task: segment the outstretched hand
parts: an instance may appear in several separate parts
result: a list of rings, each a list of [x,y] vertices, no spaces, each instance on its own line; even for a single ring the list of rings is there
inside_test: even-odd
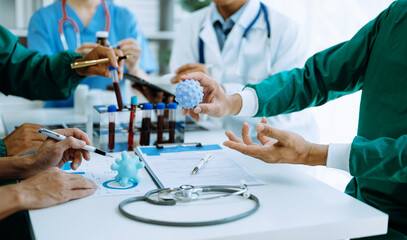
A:
[[[266,118],[263,118],[256,128],[257,132],[258,132],[257,137],[261,144],[253,143],[250,135],[249,134],[249,125],[246,123],[243,124],[242,133],[242,140],[237,137],[230,131],[226,131],[226,134],[230,141],[224,141],[224,145],[245,154],[259,159],[267,163],[286,163],[295,164],[318,165],[326,165],[328,146],[313,144],[307,141],[299,135],[295,133],[274,128],[268,125]]]
[[[235,114],[239,114],[242,104],[242,100],[239,94],[230,95],[226,95],[224,90],[217,82],[217,81],[205,74],[200,72],[196,72],[194,73],[190,73],[182,76],[181,80],[193,79],[199,82],[203,89],[204,94],[202,103],[198,106],[193,109],[183,109],[184,115],[189,114],[195,121],[199,121],[199,114],[207,114],[211,116],[218,117],[222,117],[228,115]]]

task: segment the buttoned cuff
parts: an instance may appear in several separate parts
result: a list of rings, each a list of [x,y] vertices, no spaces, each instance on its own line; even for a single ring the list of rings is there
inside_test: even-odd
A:
[[[255,116],[258,111],[258,98],[256,92],[253,88],[247,87],[242,91],[237,93],[241,96],[242,100],[242,107],[240,111],[237,115],[238,116],[242,116],[251,117]]]
[[[6,147],[3,140],[1,138],[0,140],[0,157],[5,157],[7,156],[7,152]]]
[[[327,167],[332,168],[340,169],[349,172],[349,161],[351,148],[351,144],[329,144],[327,162]]]

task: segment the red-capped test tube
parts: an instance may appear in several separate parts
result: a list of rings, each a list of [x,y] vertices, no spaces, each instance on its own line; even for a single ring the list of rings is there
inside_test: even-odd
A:
[[[108,126],[109,132],[109,139],[108,146],[110,150],[113,150],[115,146],[115,122],[116,106],[114,105],[110,105],[108,108],[108,114],[109,128]]]
[[[169,141],[170,143],[174,143],[175,141],[175,135],[176,119],[176,115],[177,103],[176,103],[173,102],[168,104],[169,114]]]
[[[143,106],[143,111],[142,124],[140,134],[140,145],[144,145],[145,146],[150,144],[151,124],[151,113],[153,109],[153,104],[149,103],[144,103]]]
[[[163,143],[163,138],[164,120],[164,111],[166,107],[167,106],[163,103],[158,103],[156,104],[157,114],[157,144]]]
[[[120,111],[124,108],[121,94],[119,82],[119,78],[117,70],[119,68],[112,67],[114,66],[109,66],[109,71],[111,71],[113,84],[118,105],[118,110]]]
[[[136,131],[135,126],[135,120],[136,112],[138,100],[139,99],[135,96],[134,95],[131,99],[131,110],[130,115],[129,126],[128,145],[128,149],[129,151],[133,151],[134,137],[134,132]]]

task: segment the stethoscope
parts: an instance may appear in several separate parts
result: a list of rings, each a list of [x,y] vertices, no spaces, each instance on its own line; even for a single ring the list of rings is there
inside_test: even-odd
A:
[[[60,36],[60,37],[64,50],[69,50],[68,46],[64,32],[63,25],[64,22],[67,21],[72,25],[75,31],[76,39],[76,47],[78,47],[81,45],[79,28],[76,22],[71,18],[67,16],[66,7],[66,0],[62,0],[61,3],[62,10],[63,16],[60,20],[58,24],[58,28]],[[105,31],[109,32],[110,26],[110,14],[105,0],[102,0],[105,16]]]
[[[262,11],[263,11],[265,20],[267,27],[267,34],[269,40],[271,36],[271,30],[268,15],[266,7],[264,3],[260,2],[260,6],[259,10],[257,14],[253,20],[245,30],[242,37],[245,39],[246,38],[248,33],[253,26],[259,18]],[[204,49],[204,44],[203,40],[199,37],[198,50],[199,48],[199,63],[204,64],[205,64]]]
[[[226,223],[244,218],[252,214],[258,210],[260,206],[260,203],[257,197],[250,193],[246,184],[241,182],[240,186],[203,186],[195,187],[191,185],[183,185],[178,188],[172,188],[158,189],[147,192],[144,196],[130,198],[122,201],[119,205],[119,211],[126,217],[138,221],[151,224],[170,226],[180,226],[187,227],[206,226]],[[238,195],[255,203],[252,208],[244,212],[232,216],[214,220],[204,221],[183,222],[179,221],[179,222],[160,220],[138,216],[127,211],[124,207],[129,204],[137,202],[145,202],[156,205],[169,206],[173,206],[179,203],[188,203],[196,201],[210,200],[234,196],[238,196]],[[221,194],[215,196],[212,194]]]

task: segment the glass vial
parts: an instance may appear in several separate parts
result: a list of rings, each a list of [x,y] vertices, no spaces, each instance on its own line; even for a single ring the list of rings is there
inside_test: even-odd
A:
[[[174,103],[168,103],[169,115],[169,142],[171,143],[175,143],[175,135],[176,121],[176,117],[177,103],[172,102]]]
[[[141,130],[140,135],[140,145],[142,145],[146,146],[150,144],[151,124],[151,113],[153,109],[153,104],[149,103],[144,103],[143,106],[143,113]]]
[[[116,106],[114,105],[110,105],[108,108],[108,112],[109,128],[108,126],[109,132],[109,139],[108,146],[109,150],[113,150],[115,146],[115,122]]]

